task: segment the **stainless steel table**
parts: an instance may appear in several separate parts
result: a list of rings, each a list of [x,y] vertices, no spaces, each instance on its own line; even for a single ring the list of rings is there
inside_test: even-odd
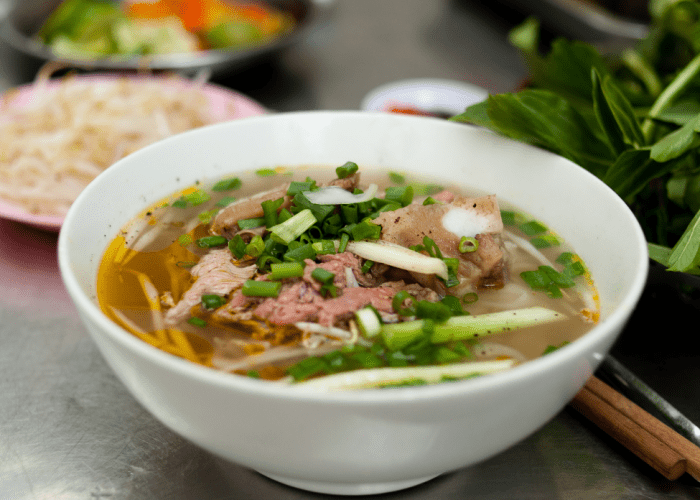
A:
[[[0,220],[0,499],[276,499],[331,498],[286,487],[240,466],[223,461],[176,436],[145,412],[111,373],[87,335],[60,281],[56,261],[56,235]],[[341,0],[333,4],[304,41],[272,61],[220,78],[218,82],[243,92],[276,111],[311,109],[357,109],[364,95],[378,85],[405,78],[428,77],[462,80],[498,93],[513,89],[526,74],[518,56],[506,41],[506,33],[519,16],[470,1],[379,0]],[[399,499],[700,499],[700,486],[688,476],[670,483],[568,407],[538,431],[508,451],[480,464],[444,475],[415,488],[380,497]],[[692,283],[681,285],[662,270],[653,269],[642,303],[612,352],[622,361],[694,421],[700,422],[700,353],[692,348],[699,294]],[[28,69],[22,59],[5,47],[0,48],[0,89],[26,82]]]

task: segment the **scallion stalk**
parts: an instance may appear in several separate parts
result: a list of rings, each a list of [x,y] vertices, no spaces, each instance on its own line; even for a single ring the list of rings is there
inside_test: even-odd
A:
[[[242,294],[246,296],[271,297],[277,297],[281,288],[281,283],[274,281],[264,281],[248,280],[244,282],[241,290]]]
[[[485,314],[464,316],[453,316],[443,323],[436,324],[430,338],[432,343],[442,343],[457,340],[464,340],[476,337],[504,332],[563,320],[568,317],[562,313],[542,307],[536,306],[527,308]]]
[[[300,277],[304,274],[304,263],[296,261],[298,262],[289,262],[273,263],[269,266],[271,270],[268,276],[271,280],[278,280],[287,278]]]
[[[415,367],[386,367],[337,373],[297,383],[290,386],[299,390],[337,390],[366,389],[399,384],[403,382],[420,380],[429,383],[437,383],[447,379],[454,380],[503,371],[511,368],[516,364],[515,360],[508,359],[504,360],[458,363],[439,366]]]
[[[374,308],[370,306],[367,306],[355,313],[355,315],[358,327],[365,337],[370,338],[376,337],[380,332],[382,328],[381,322]]]
[[[269,228],[271,233],[270,237],[275,241],[287,245],[297,238],[317,222],[317,221],[310,209],[304,209],[286,221]]]

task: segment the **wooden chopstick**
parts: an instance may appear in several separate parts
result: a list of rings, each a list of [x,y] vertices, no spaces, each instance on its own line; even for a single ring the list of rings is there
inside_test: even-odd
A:
[[[700,482],[700,448],[688,440],[593,375],[569,404],[575,409],[656,470],[669,480],[676,480],[686,472]]]

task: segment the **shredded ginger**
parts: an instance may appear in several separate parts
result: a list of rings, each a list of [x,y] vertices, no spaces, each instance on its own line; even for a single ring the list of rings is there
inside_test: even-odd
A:
[[[49,84],[48,78],[39,76],[33,85],[32,102],[18,105],[9,93],[0,104],[0,198],[31,213],[44,215],[63,216],[82,189],[101,172],[118,160],[147,145],[171,135],[214,122],[207,96],[201,91],[202,77],[193,81],[178,77],[97,79],[65,77],[57,85]]]

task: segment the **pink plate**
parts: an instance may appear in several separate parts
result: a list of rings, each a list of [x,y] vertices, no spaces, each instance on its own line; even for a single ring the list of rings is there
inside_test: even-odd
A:
[[[215,122],[219,122],[264,114],[270,112],[265,107],[246,96],[221,86],[206,83],[201,89],[209,100],[211,116]],[[63,221],[63,216],[32,214],[20,207],[0,199],[0,218],[21,222],[47,231],[58,232]],[[2,111],[8,102],[13,109],[31,103],[35,96],[35,90],[33,85],[29,84],[12,89],[0,98],[0,122],[3,118]],[[123,78],[123,75],[85,75],[76,78],[93,80],[97,85],[101,82],[112,81],[117,78]],[[56,87],[61,83],[57,80],[49,83],[48,88]],[[136,76],[137,79],[154,79],[159,77]],[[167,84],[167,78],[160,78]]]

